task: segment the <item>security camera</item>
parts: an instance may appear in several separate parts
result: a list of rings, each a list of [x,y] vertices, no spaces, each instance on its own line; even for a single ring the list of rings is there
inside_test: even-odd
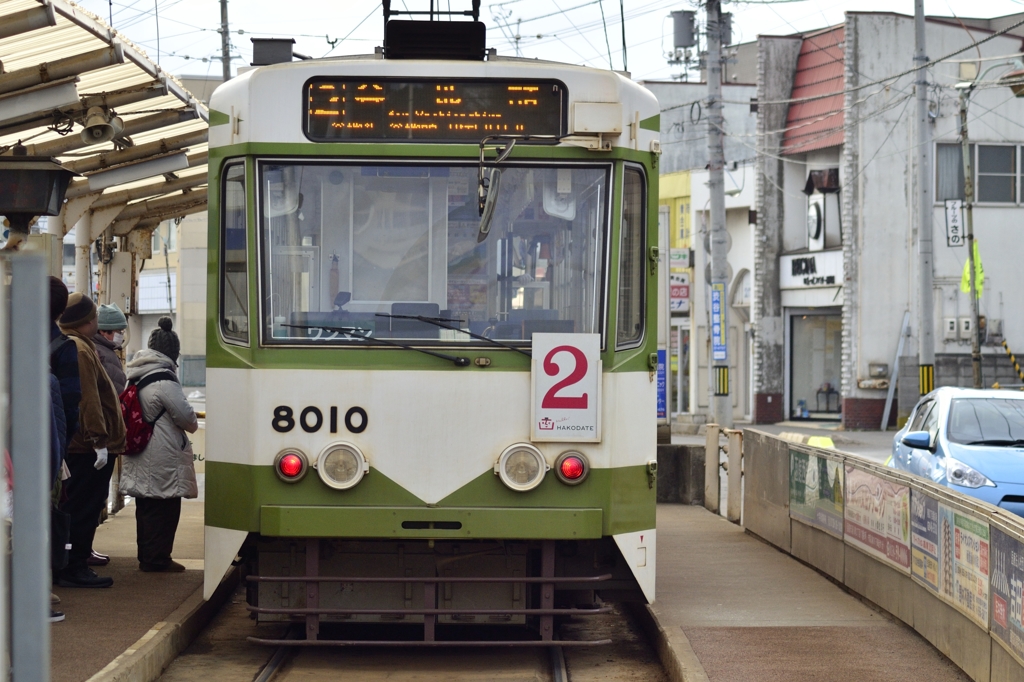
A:
[[[110,120],[109,122],[107,112],[101,107],[95,106],[89,108],[86,114],[84,128],[81,134],[81,139],[87,144],[97,144],[109,141],[114,138],[117,131]],[[120,127],[123,129],[123,123]]]

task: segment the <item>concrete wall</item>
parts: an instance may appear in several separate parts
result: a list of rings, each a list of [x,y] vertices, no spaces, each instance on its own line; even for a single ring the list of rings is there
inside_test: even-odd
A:
[[[779,285],[779,255],[782,251],[782,226],[785,215],[785,195],[780,180],[784,164],[778,155],[783,135],[777,132],[785,128],[788,105],[777,103],[789,98],[801,43],[800,38],[760,37],[758,41],[758,71],[757,84],[758,112],[757,127],[759,139],[765,150],[757,159],[756,194],[757,220],[755,230],[755,245],[754,293],[751,315],[754,343],[752,377],[754,402],[752,419],[756,423],[769,423],[785,419],[784,390],[784,322]]]
[[[933,592],[908,573],[878,559],[846,541],[790,516],[790,451],[794,450],[841,462],[894,484],[909,487],[911,495],[926,495],[959,513],[968,514],[1024,544],[1024,520],[974,499],[935,485],[930,480],[896,471],[855,455],[794,444],[755,430],[744,430],[744,485],[743,524],[747,530],[822,572],[913,628],[964,671],[970,678],[979,682],[999,682],[1024,679],[1024,658],[1015,657],[995,635]],[[998,556],[989,553],[984,561],[994,563],[989,572],[1001,570]],[[994,612],[994,592],[990,584],[987,596],[989,611]]]
[[[657,451],[658,470],[657,475],[657,503],[703,504],[705,447],[697,445],[659,445]]]

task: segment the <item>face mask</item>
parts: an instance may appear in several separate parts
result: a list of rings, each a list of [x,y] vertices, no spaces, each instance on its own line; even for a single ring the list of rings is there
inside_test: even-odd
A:
[[[113,337],[113,343],[119,346],[123,344],[124,338],[124,332],[114,332]]]

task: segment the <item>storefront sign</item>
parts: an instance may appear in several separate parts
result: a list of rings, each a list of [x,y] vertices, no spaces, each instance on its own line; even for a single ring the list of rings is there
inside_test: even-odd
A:
[[[950,199],[945,201],[946,236],[948,247],[960,247],[964,245],[965,241],[965,234],[963,216],[963,201],[958,199]]]
[[[670,313],[689,313],[690,309],[690,277],[689,273],[671,273],[669,278],[670,280]]]
[[[939,591],[939,520],[938,501],[916,490],[912,492],[911,503],[912,549],[912,576],[935,593]]]
[[[839,286],[843,280],[843,254],[841,250],[832,250],[798,254],[785,255],[780,257],[780,289],[798,289]]]
[[[991,634],[1021,661],[1024,662],[1024,623],[1022,623],[1022,611],[1024,611],[1024,545],[1016,539],[993,527],[991,531],[992,566],[991,579],[992,616],[991,621]]]
[[[659,349],[657,352],[658,363],[657,368],[657,419],[667,419],[667,354],[665,349]]]
[[[532,440],[536,442],[599,442],[601,437],[600,408],[600,385],[601,381],[600,334],[567,334],[535,333],[533,337],[532,356]]]
[[[790,517],[794,519],[818,528],[842,540],[843,534],[843,502],[844,498],[843,473],[843,464],[838,461],[790,449],[791,472],[790,477]]]
[[[940,561],[940,595],[984,628],[988,626],[988,604],[990,557],[990,530],[987,523],[939,503]]]
[[[845,540],[849,544],[905,573],[910,574],[910,540],[910,491],[907,486],[899,485],[847,464],[845,468]]]
[[[711,325],[712,347],[712,361],[717,362],[727,362],[728,358],[727,347],[727,322],[724,305],[726,299],[726,285],[722,282],[716,282],[711,284]]]
[[[671,269],[688,269],[693,267],[692,256],[692,249],[682,249],[672,248],[670,251],[670,259],[669,264]]]

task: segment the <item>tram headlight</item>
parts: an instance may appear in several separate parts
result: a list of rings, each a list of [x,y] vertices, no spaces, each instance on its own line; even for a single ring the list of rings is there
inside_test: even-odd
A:
[[[358,484],[369,469],[368,463],[360,450],[353,445],[345,443],[337,443],[329,446],[322,451],[317,460],[316,468],[321,479],[326,485],[339,490],[343,490],[351,488]]]
[[[495,466],[495,472],[506,486],[515,491],[527,491],[536,487],[541,483],[548,468],[545,458],[536,447],[526,444],[515,444],[503,451]]]
[[[292,483],[301,480],[305,475],[308,469],[308,462],[304,453],[298,449],[290,448],[282,451],[275,457],[274,467],[275,471],[280,479],[286,482]]]
[[[589,473],[589,464],[586,457],[582,453],[575,451],[566,451],[560,455],[556,461],[555,468],[556,475],[561,482],[568,485],[577,485],[585,480]]]

